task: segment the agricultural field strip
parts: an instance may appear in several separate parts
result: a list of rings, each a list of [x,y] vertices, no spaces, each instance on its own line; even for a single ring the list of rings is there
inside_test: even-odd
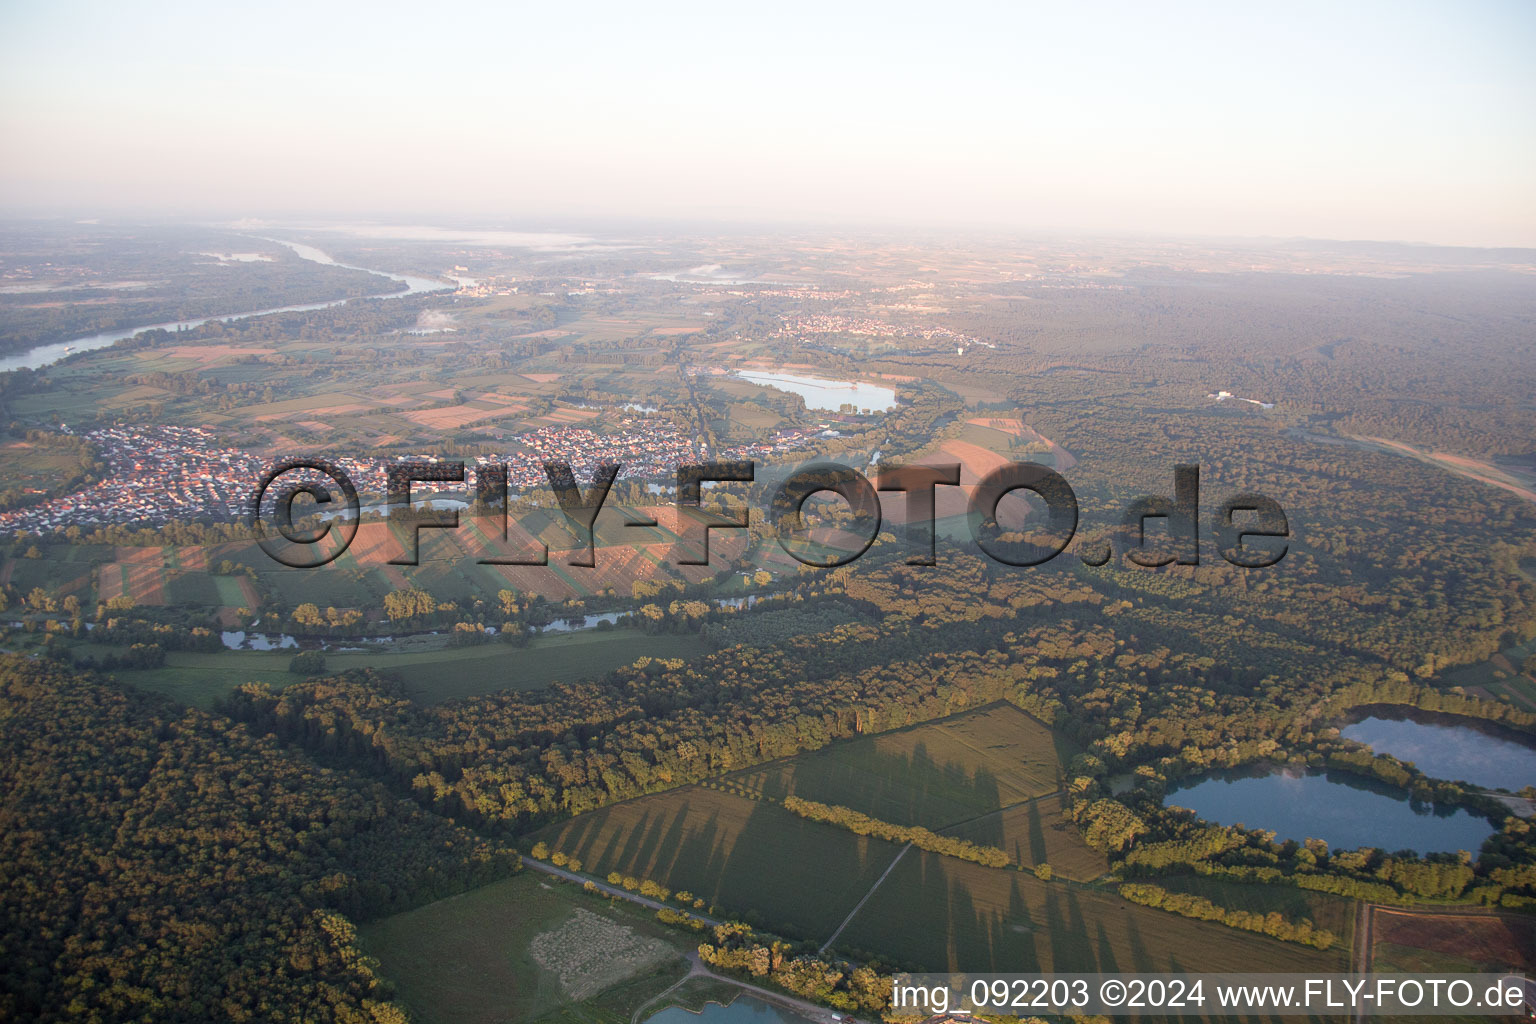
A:
[[[730,781],[756,791],[758,799],[774,800],[764,792],[768,780],[775,775],[782,776],[792,793],[795,768],[822,758],[835,763],[845,772],[877,782],[889,781],[885,776],[864,766],[856,753],[846,748],[857,745],[858,741],[850,744],[838,744],[805,754],[797,755],[722,776],[719,781]],[[999,777],[998,783],[1026,796],[1014,802],[953,822],[933,823],[932,830],[940,834],[976,821],[1064,793],[1060,788],[1050,792],[1028,793],[1028,787]],[[968,740],[947,721],[943,720],[897,731],[894,735],[932,730],[947,740],[973,753],[978,760],[971,768],[994,765],[998,759],[996,754]],[[853,804],[824,795],[819,802],[842,804],[860,812],[880,817],[873,809]],[[762,783],[754,787],[748,780],[754,775],[761,776]],[[961,714],[961,718],[984,712],[989,709],[977,709]]]
[[[1194,963],[1209,963],[1212,970],[1237,970],[1262,958],[1281,972],[1344,968],[1348,951],[1328,953],[1125,902],[1113,892],[1093,885],[1037,880],[1032,874],[986,867],[924,851],[901,861],[890,885],[883,886],[848,929],[847,944],[924,965],[928,970],[1003,971],[1011,972],[1050,971],[1186,970]]]
[[[900,844],[873,837],[860,837],[845,829],[799,817],[772,802],[722,792],[707,786],[690,786],[611,805],[548,828],[551,847],[579,855],[587,869],[602,875],[611,869],[698,893],[738,914],[752,910],[775,918],[774,923],[803,938],[831,934],[851,906],[853,894],[867,890],[894,858]],[[776,878],[766,873],[784,867],[783,850],[798,850],[797,862],[808,869],[794,878]],[[581,832],[572,836],[573,823]]]
[[[974,752],[983,764],[995,759],[995,755],[990,754],[986,748],[979,746],[966,737],[962,731],[954,728],[954,723],[950,721],[941,721],[934,724],[934,730],[949,738],[961,747]]]
[[[1370,973],[1374,968],[1376,947],[1381,940],[1377,937],[1376,920],[1378,916],[1411,920],[1416,918],[1469,920],[1480,921],[1498,920],[1507,916],[1494,909],[1452,905],[1444,906],[1420,906],[1408,908],[1362,901],[1359,920],[1365,925],[1363,929],[1357,928],[1355,951],[1362,973]]]
[[[886,869],[844,919],[838,927],[819,949],[818,953],[824,953],[832,944],[855,917],[865,904],[886,879],[899,862],[912,847],[912,843],[908,842],[897,853]]]
[[[938,834],[943,834],[984,820],[989,817],[1006,813],[1048,799],[1065,796],[1066,791],[1062,789],[1057,791],[1027,798],[974,816],[970,818],[948,824],[932,830]]]
[[[1031,804],[1065,795],[1066,790],[1057,790],[1057,791],[1027,798],[983,813],[975,816],[951,823],[932,829],[935,834],[943,835],[957,829],[963,828],[981,821],[995,815],[1002,815],[1010,811],[1026,807]],[[753,799],[772,804],[783,806],[783,799],[773,797],[761,792],[759,792],[754,795]],[[723,776],[721,779],[711,780],[699,784],[714,788],[719,788],[711,784],[731,777],[729,776]],[[849,808],[865,813],[859,808]],[[898,854],[896,859],[900,859],[901,854]],[[863,901],[860,901],[859,907],[863,905]],[[885,878],[882,874],[881,882]],[[847,922],[846,920],[843,925],[846,926]],[[849,915],[851,921],[852,914]],[[912,845],[908,842],[907,846]],[[902,851],[905,852],[905,846]],[[892,868],[895,862],[893,860]],[[878,880],[875,885],[878,886]],[[859,909],[856,907],[855,912]],[[839,932],[843,929],[840,927]],[[867,899],[868,895],[864,898]]]

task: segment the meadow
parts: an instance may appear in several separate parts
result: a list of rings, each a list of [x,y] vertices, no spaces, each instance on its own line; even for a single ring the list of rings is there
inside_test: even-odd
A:
[[[1060,790],[1063,763],[1079,751],[1042,723],[1011,705],[1001,704],[904,730],[865,737],[729,776],[726,781],[750,793],[777,800],[790,795],[823,803],[845,806],[896,824],[942,829]]]
[[[695,634],[649,635],[626,627],[537,636],[526,647],[510,647],[497,643],[396,653],[385,651],[325,653],[327,673],[367,667],[398,679],[412,699],[424,705],[500,691],[540,689],[556,682],[570,682],[599,677],[642,656],[657,658],[692,657],[705,651],[704,641]],[[181,702],[208,708],[245,682],[260,681],[278,689],[301,678],[287,671],[294,650],[275,651],[168,652],[165,665],[155,669],[115,670],[119,679],[138,688],[164,693]],[[79,654],[96,656],[123,651],[97,645],[81,645]]]
[[[1354,928],[1357,905],[1353,899],[1292,886],[1257,884],[1199,875],[1157,877],[1151,880],[1169,891],[1188,893],[1205,898],[1225,909],[1263,913],[1278,912],[1290,920],[1309,919],[1317,926],[1340,936],[1349,936]]]
[[[497,1024],[509,1020],[563,1024],[628,1024],[632,1013],[687,972],[682,953],[691,942],[688,936],[660,925],[648,911],[621,901],[607,902],[526,871],[511,878],[365,925],[360,930],[365,950],[380,961],[382,973],[397,985],[397,1001],[405,1004],[420,1024]],[[567,922],[580,909],[629,928],[638,937],[662,941],[677,950],[674,962],[640,972],[585,1000],[570,1001],[554,973],[540,965],[530,953],[530,942]]]

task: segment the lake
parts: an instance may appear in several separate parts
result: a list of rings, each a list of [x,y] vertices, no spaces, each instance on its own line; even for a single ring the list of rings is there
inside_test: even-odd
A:
[[[835,412],[850,404],[859,410],[886,411],[894,407],[897,395],[893,389],[859,382],[838,381],[778,372],[738,370],[732,376],[764,386],[771,387],[798,395],[804,399],[807,408]]]
[[[1379,713],[1341,728],[1341,736],[1367,745],[1377,754],[1388,754],[1402,761],[1412,761],[1420,771],[1433,778],[1471,783],[1485,788],[1502,788],[1513,792],[1529,785],[1536,785],[1536,748],[1495,734],[1474,724],[1457,724],[1448,717],[1400,716]]]
[[[1204,777],[1184,787],[1170,789],[1164,803],[1189,808],[1210,822],[1275,831],[1279,840],[1325,839],[1331,849],[1347,850],[1369,845],[1389,851],[1410,849],[1425,853],[1467,850],[1475,855],[1494,828],[1487,820],[1462,809],[1433,808],[1409,802],[1405,794],[1378,783],[1340,773],[1322,773],[1278,768],[1268,772],[1238,772]]]
[[[713,1002],[706,1003],[701,1013],[696,1013],[676,1006],[666,1008],[645,1019],[645,1024],[805,1024],[808,1019],[752,996],[743,994],[726,1006]]]

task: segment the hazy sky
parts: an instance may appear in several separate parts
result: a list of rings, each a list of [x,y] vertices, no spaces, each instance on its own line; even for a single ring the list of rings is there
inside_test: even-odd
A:
[[[608,4],[82,3],[0,0],[0,207],[9,212],[164,212],[195,216],[369,216],[386,220],[478,216],[540,227],[605,216],[1005,227],[1049,231],[1343,237],[1536,246],[1536,2],[1197,4],[877,4]]]

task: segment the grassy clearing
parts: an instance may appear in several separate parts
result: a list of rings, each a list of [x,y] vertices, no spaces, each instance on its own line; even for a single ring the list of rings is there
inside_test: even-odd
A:
[[[1168,890],[1201,896],[1226,909],[1266,913],[1277,911],[1291,920],[1310,919],[1317,926],[1328,930],[1348,941],[1352,941],[1356,911],[1355,900],[1289,886],[1254,884],[1196,875],[1153,878],[1149,880]]]
[[[366,951],[379,959],[383,975],[396,983],[399,998],[422,1024],[497,1024],[508,1020],[564,1022],[575,1024],[627,1024],[633,1011],[683,976],[687,967],[681,956],[689,938],[662,926],[640,908],[618,902],[610,903],[534,874],[524,874],[363,926],[361,934]],[[636,935],[661,940],[677,951],[677,958],[578,1002],[570,1002],[554,973],[541,967],[529,951],[535,937],[553,932],[569,922],[582,909],[633,930]]]
[[[598,677],[643,657],[687,659],[702,655],[708,648],[698,635],[649,635],[634,629],[617,628],[610,630],[588,630],[536,637],[526,647],[518,648],[495,644],[415,655],[383,656],[367,654],[327,655],[328,669],[353,667],[346,659],[369,660],[373,668],[389,671],[401,679],[412,698],[427,704],[500,691],[538,689],[556,682],[571,682]]]
[[[540,835],[552,848],[580,858],[585,871],[601,876],[613,871],[651,879],[671,889],[691,892],[731,915],[798,938],[827,938],[896,856],[900,846],[794,816],[778,806],[696,786],[684,788],[615,805],[547,828]]]
[[[1128,903],[1114,895],[1057,882],[1043,883],[1027,872],[991,868],[915,850],[909,852],[839,938],[840,949],[878,953],[927,970],[1030,972],[1160,971],[1165,970],[1305,972],[1346,969],[1348,944],[1321,951]]]
[[[1521,671],[1525,659],[1536,653],[1536,639],[1503,649],[1491,659],[1446,670],[1437,682],[1441,687],[1459,686],[1484,689],[1493,697],[1507,697],[1518,707],[1527,709],[1536,708],[1536,683]]]
[[[569,682],[599,677],[644,655],[659,658],[691,658],[707,651],[702,639],[694,635],[648,635],[635,630],[621,628],[539,636],[522,649],[497,643],[471,647],[446,647],[402,653],[371,651],[326,654],[327,673],[367,667],[399,678],[412,698],[426,704],[508,690],[536,690],[558,681]],[[299,679],[287,671],[294,650],[268,652],[168,652],[163,668],[119,671],[115,674],[124,682],[141,689],[164,693],[183,703],[207,708],[245,682],[260,681],[279,689]],[[84,644],[77,649],[83,655],[123,654],[123,649]]]
[[[0,582],[5,582],[24,595],[35,587],[41,587],[52,594],[75,593],[84,604],[91,597],[89,564],[85,562],[48,558],[10,558],[0,565]]]
[[[14,489],[21,492],[50,489],[79,471],[79,458],[66,452],[56,451],[42,445],[25,441],[14,441],[0,444],[0,489]]]
[[[246,682],[263,682],[277,690],[300,678],[285,670],[292,653],[280,655],[254,655],[262,659],[259,664],[237,663],[238,655],[228,655],[175,652],[167,656],[167,665],[157,669],[116,670],[112,673],[122,682],[139,689],[162,693],[181,703],[209,709],[218,701]],[[225,659],[227,663],[199,664],[203,659]]]
[[[820,751],[731,776],[729,782],[774,800],[793,795],[814,801],[845,806],[893,823],[941,829],[1060,789],[1061,764],[1078,751],[1069,742],[1017,708],[1001,704],[921,726],[832,745]]]

